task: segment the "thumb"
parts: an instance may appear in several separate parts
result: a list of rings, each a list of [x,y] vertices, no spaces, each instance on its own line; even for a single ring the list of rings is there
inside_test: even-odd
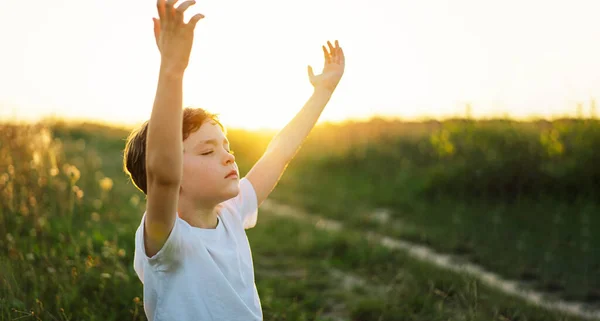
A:
[[[313,80],[311,79],[315,76],[312,68],[309,64],[308,66],[308,75],[311,80]]]
[[[153,19],[154,29],[154,33],[157,46],[158,46],[158,41],[160,33],[160,21],[156,18],[151,18]]]

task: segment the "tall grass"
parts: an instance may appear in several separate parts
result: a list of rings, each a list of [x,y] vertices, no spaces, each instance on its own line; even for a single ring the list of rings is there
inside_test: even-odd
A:
[[[62,140],[53,136],[51,129],[44,125],[15,125],[5,124],[0,126],[0,168],[8,169],[0,177],[0,251],[9,254],[0,256],[0,315],[2,319],[12,320],[21,317],[29,317],[39,320],[72,320],[141,319],[140,287],[131,276],[131,249],[131,231],[120,225],[135,217],[119,216],[139,209],[139,197],[130,191],[124,194],[130,197],[132,205],[127,207],[119,206],[123,197],[117,197],[113,188],[113,179],[103,173],[103,160],[94,149],[87,148],[84,140]],[[67,152],[74,155],[66,159]]]

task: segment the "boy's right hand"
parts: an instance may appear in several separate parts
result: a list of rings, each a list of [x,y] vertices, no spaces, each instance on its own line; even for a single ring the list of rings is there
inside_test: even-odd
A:
[[[176,9],[175,6],[178,0],[158,0],[157,5],[159,19],[153,18],[156,43],[161,54],[161,67],[170,72],[179,73],[183,73],[188,64],[192,46],[195,26],[200,19],[205,17],[201,14],[194,15],[187,24],[183,22],[184,11],[197,2],[193,0],[184,1]]]

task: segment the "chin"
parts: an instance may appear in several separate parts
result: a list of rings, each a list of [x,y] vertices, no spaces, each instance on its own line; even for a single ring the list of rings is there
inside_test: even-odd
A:
[[[233,181],[226,189],[227,199],[230,199],[235,197],[239,195],[240,189],[239,184],[239,180],[238,180],[234,183]]]

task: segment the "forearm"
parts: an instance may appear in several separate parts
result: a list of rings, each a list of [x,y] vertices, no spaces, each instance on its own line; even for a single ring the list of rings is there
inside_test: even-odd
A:
[[[182,92],[183,72],[175,72],[171,71],[163,65],[161,65],[155,99],[149,122],[147,135],[146,164],[147,171],[160,181],[175,182],[181,179],[183,150],[182,143]]]
[[[331,98],[332,92],[324,89],[316,89],[300,111],[296,115],[271,141],[267,149],[267,153],[274,153],[288,161],[292,159],[318,120],[324,108]]]

